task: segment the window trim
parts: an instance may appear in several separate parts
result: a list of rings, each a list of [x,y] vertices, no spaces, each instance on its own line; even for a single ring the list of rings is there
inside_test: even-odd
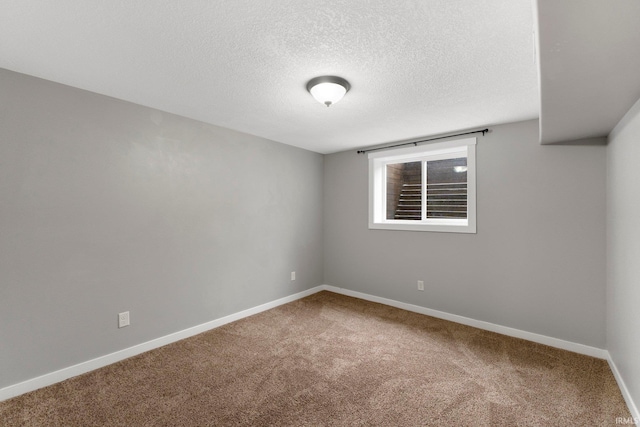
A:
[[[466,138],[385,151],[372,152],[368,154],[369,162],[369,229],[442,232],[465,233],[476,233],[476,137]],[[440,158],[451,158],[451,154],[465,154],[467,158],[467,219],[433,218],[421,221],[411,220],[386,220],[386,183],[385,170],[387,164],[413,161],[436,160]]]

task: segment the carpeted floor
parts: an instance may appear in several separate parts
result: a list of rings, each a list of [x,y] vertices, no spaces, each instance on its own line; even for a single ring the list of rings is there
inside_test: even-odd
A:
[[[427,425],[506,426],[532,425],[539,426],[581,426],[616,425],[616,417],[631,417],[609,368],[605,361],[333,293],[322,292],[306,298],[7,401],[0,402],[0,426],[423,426]]]

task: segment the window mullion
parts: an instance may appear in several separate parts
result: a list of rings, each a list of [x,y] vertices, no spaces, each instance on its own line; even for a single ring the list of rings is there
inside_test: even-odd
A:
[[[380,194],[382,210],[381,215],[381,220],[385,221],[387,218],[387,163],[384,163],[381,168]]]
[[[424,221],[427,219],[427,161],[425,160],[421,163],[423,163],[422,171],[421,200],[421,220]]]

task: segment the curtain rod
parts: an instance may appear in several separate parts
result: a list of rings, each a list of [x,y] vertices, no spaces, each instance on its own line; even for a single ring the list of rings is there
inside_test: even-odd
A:
[[[484,136],[490,130],[487,128],[484,129],[455,134],[444,136],[409,142],[392,145],[370,149],[360,150],[357,151],[358,154],[363,154],[369,152],[381,150],[403,146],[410,145],[418,146],[416,145],[420,143],[442,139],[453,137],[468,135],[473,134],[480,133]]]

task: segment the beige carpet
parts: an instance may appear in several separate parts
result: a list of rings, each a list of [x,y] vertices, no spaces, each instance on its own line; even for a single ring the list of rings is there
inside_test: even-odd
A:
[[[328,292],[323,292],[28,394],[0,403],[0,425],[5,426],[420,426],[428,425],[509,426],[527,425],[548,426],[577,426],[616,425],[616,417],[631,417],[606,361],[605,361],[405,311]]]

